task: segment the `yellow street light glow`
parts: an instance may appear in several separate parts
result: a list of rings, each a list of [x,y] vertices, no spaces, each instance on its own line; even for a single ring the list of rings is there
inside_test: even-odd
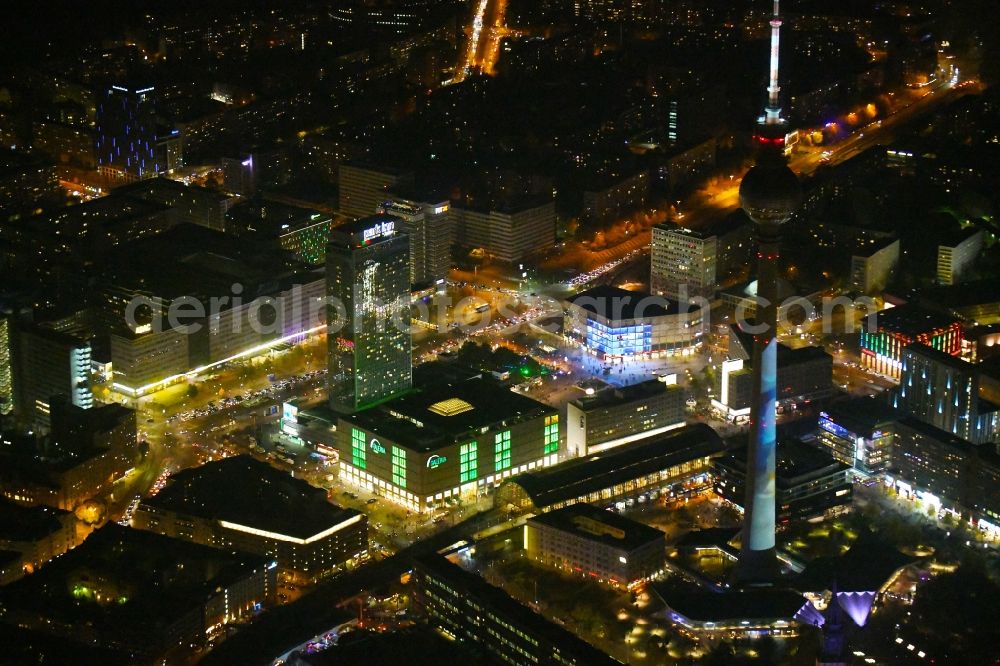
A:
[[[164,387],[183,378],[194,378],[206,371],[238,359],[253,355],[302,336],[308,336],[326,329],[328,325],[324,324],[314,328],[277,339],[249,348],[227,358],[196,368],[192,370],[165,378],[138,388],[134,388],[115,382],[111,386],[117,391],[130,394],[134,396],[145,395],[147,391],[156,387]]]
[[[327,537],[353,524],[360,522],[363,517],[362,513],[352,517],[314,535],[305,539],[290,536],[238,524],[226,521],[220,520],[219,524],[225,528],[258,536],[303,545],[307,545]]]

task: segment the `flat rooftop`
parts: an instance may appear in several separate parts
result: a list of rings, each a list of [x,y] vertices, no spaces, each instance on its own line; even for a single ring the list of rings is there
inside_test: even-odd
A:
[[[191,224],[180,224],[158,235],[137,240],[117,248],[107,264],[102,281],[107,286],[124,290],[151,294],[163,298],[225,296],[231,297],[233,283],[240,283],[243,287],[242,297],[246,303],[259,296],[275,294],[282,288],[322,279],[322,273],[295,259],[291,253],[275,247],[269,241],[248,236],[237,236]],[[229,301],[222,304],[222,310],[230,306]]]
[[[832,361],[832,357],[821,347],[811,346],[793,348],[779,342],[777,348],[777,362],[779,366],[787,366],[828,358]],[[730,336],[733,336],[747,358],[748,362],[752,362],[753,350],[753,336],[736,324],[729,325]]]
[[[897,421],[901,415],[885,401],[874,397],[865,396],[831,404],[826,408],[824,413],[836,424],[854,433],[870,436],[873,432]]]
[[[689,425],[590,456],[569,461],[544,469],[520,474],[504,482],[517,484],[526,492],[536,508],[543,508],[563,501],[575,499],[606,488],[680,464],[722,452],[724,448],[723,442],[716,432],[705,423]]]
[[[782,619],[791,620],[799,609],[809,601],[800,594],[787,589],[731,590],[717,592],[680,580],[672,579],[668,581],[653,583],[652,587],[671,610],[693,621],[722,623],[729,621],[772,619]]]
[[[921,300],[949,308],[969,307],[1000,302],[1000,280],[990,279],[985,279],[948,286],[937,286],[926,288],[920,292]]]
[[[144,506],[215,520],[224,521],[300,539],[306,539],[360,515],[358,511],[333,505],[327,500],[326,491],[308,484],[249,456],[243,455],[228,458],[175,473],[160,493],[142,501]]]
[[[256,233],[269,237],[280,237],[317,224],[332,224],[332,217],[320,211],[267,200],[257,200],[243,201],[226,211],[226,223],[243,232]]]
[[[970,442],[954,434],[922,421],[914,417],[906,416],[899,420],[899,425],[906,429],[945,445],[952,447],[966,453],[973,453],[979,448]],[[897,438],[900,437],[900,433],[897,429]]]
[[[955,248],[962,243],[978,235],[982,235],[983,233],[982,229],[970,227],[955,232],[949,235],[946,242],[941,243],[940,248]]]
[[[46,506],[25,507],[0,498],[0,540],[19,542],[29,542],[41,540],[63,528],[63,520],[70,512]]]
[[[35,573],[0,589],[0,598],[8,618],[21,615],[48,621],[54,626],[86,626],[97,644],[134,646],[159,642],[166,629],[202,606],[219,588],[229,586],[260,571],[270,563],[267,558],[217,549],[110,523],[90,535],[84,543],[52,561]]]
[[[792,487],[810,478],[825,476],[850,469],[847,465],[838,461],[825,451],[796,439],[785,439],[778,443],[776,454],[776,484],[779,489]],[[729,468],[741,474],[745,474],[748,449],[744,442],[746,438],[742,436],[740,445],[731,450],[725,457],[719,459],[717,465]]]
[[[676,385],[668,385],[656,379],[652,379],[631,385],[598,391],[593,395],[578,398],[572,402],[584,411],[605,407],[611,407],[627,404],[661,395],[671,391],[677,391],[681,389]]]
[[[914,304],[910,303],[881,311],[876,316],[876,323],[879,331],[884,331],[903,334],[911,337],[941,329],[945,329],[957,322],[954,318],[929,310]]]
[[[478,200],[474,203],[461,202],[452,207],[462,210],[469,210],[484,213],[495,213],[507,215],[512,215],[553,204],[553,200],[551,196],[544,194],[520,194],[511,196],[492,199],[488,197]]]
[[[438,666],[449,663],[482,664],[481,654],[461,642],[449,640],[432,627],[420,625],[396,631],[381,632],[357,630],[342,636],[337,645],[323,651],[310,654],[303,654],[294,662],[298,666],[342,666],[368,664],[405,664],[409,666]]]
[[[655,228],[674,234],[688,237],[699,240],[706,240],[715,236],[715,233],[690,229],[668,222],[655,225]]]
[[[186,184],[163,176],[155,178],[148,179],[115,188],[115,194],[128,195],[137,197],[189,193],[200,197],[211,198],[220,203],[230,198],[228,194],[194,184]]]
[[[657,529],[621,516],[613,512],[585,503],[578,503],[530,518],[528,522],[549,526],[556,529],[599,544],[629,551],[636,549],[652,542],[664,540],[664,533]]]
[[[93,223],[109,225],[120,224],[132,219],[147,217],[168,211],[170,207],[165,204],[135,198],[126,194],[113,193],[107,196],[95,199],[73,206],[58,209],[42,214],[40,218],[54,221],[60,224],[66,221],[77,223]],[[36,218],[28,218],[33,228],[56,230],[57,226],[37,222]]]
[[[693,310],[697,307],[689,304],[682,310],[680,303],[662,297],[639,291],[630,291],[616,287],[604,285],[587,290],[569,298],[568,302],[591,313],[612,321],[636,319],[640,315],[644,318],[663,316]]]
[[[367,410],[345,417],[346,421],[416,451],[429,452],[451,444],[458,439],[490,429],[548,415],[558,415],[558,410],[535,400],[515,393],[489,378],[475,378],[448,384],[427,383],[407,394]]]
[[[835,584],[841,592],[869,592],[878,590],[902,567],[916,562],[920,559],[906,555],[878,536],[865,530],[858,537],[847,552],[838,557],[825,557],[815,559],[808,563],[795,586],[805,591],[819,591],[832,589]]]
[[[926,358],[932,361],[946,365],[953,368],[968,372],[974,372],[977,366],[958,357],[921,343],[912,343],[904,348],[902,352],[904,354],[909,353]]]
[[[741,231],[745,230],[749,233],[753,224],[741,209],[735,214],[730,214],[710,226],[706,229],[706,233],[717,236],[725,236],[736,231]]]
[[[856,257],[870,257],[890,246],[898,242],[898,238],[891,237],[889,238],[869,238],[857,240],[852,255]]]

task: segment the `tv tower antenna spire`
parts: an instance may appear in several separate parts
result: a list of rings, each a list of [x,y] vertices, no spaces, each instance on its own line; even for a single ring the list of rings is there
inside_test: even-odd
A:
[[[770,21],[771,31],[770,66],[768,92],[768,101],[764,117],[764,124],[773,125],[782,123],[779,95],[780,91],[779,78],[780,32],[782,21],[780,14],[780,0],[774,0],[772,17]]]

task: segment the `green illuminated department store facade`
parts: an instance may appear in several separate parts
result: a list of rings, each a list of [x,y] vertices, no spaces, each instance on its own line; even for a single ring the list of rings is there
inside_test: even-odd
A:
[[[558,460],[560,445],[559,417],[556,409],[515,393],[486,379],[473,380],[422,388],[373,408],[340,418],[337,430],[337,444],[340,455],[340,479],[416,511],[426,511],[457,497],[469,499],[515,474],[555,464]]]

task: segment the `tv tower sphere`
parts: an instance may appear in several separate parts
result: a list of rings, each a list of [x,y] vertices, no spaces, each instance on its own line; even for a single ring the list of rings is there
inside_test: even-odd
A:
[[[763,226],[779,225],[787,221],[802,203],[802,190],[798,179],[792,170],[780,159],[760,160],[744,177],[739,188],[739,196],[741,207],[756,224]]]

